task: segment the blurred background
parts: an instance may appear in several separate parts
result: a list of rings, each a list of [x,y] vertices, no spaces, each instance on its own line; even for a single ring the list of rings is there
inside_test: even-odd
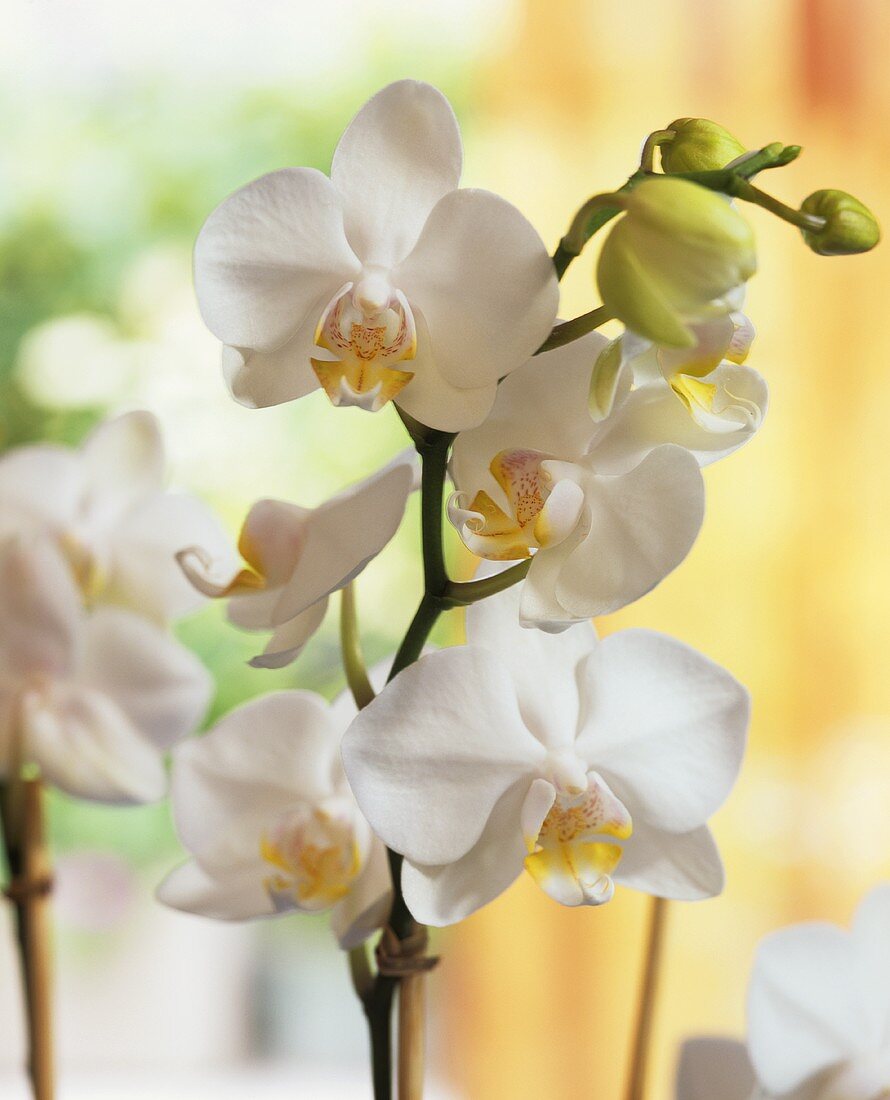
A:
[[[802,159],[764,184],[794,205],[818,186],[847,188],[890,221],[889,7],[878,0],[678,0],[648,6],[580,0],[163,0],[150,6],[117,0],[0,0],[0,450],[43,438],[76,443],[102,415],[135,407],[153,409],[166,429],[172,482],[202,494],[234,530],[253,499],[276,495],[311,506],[381,462],[405,442],[395,416],[331,410],[320,394],[292,406],[249,412],[230,401],[219,374],[217,343],[203,330],[190,289],[190,247],[203,218],[231,190],[264,172],[293,163],[328,168],[336,138],[359,105],[382,84],[408,75],[436,82],[453,101],[466,137],[465,183],[495,189],[520,206],[552,245],[583,198],[624,181],[648,132],[686,114],[716,118],[752,147],[776,140],[804,145]],[[669,1100],[678,1041],[692,1033],[741,1033],[748,966],[758,937],[781,924],[813,916],[847,922],[858,897],[890,870],[890,506],[887,501],[890,333],[885,326],[890,250],[855,259],[823,260],[805,250],[793,229],[753,210],[762,263],[748,300],[759,334],[750,362],[769,378],[773,405],[762,434],[745,450],[708,471],[708,522],[688,562],[653,594],[600,626],[644,625],[671,632],[729,667],[754,693],[752,744],[738,789],[714,823],[728,868],[728,890],[718,901],[672,907],[664,985],[656,1027],[652,1100]],[[324,921],[296,917],[252,927],[226,927],[159,909],[151,891],[180,855],[166,807],[105,810],[55,797],[50,812],[59,873],[58,924],[62,1098],[366,1097],[363,1024]],[[487,1100],[619,1096],[640,963],[646,901],[622,890],[603,910],[565,911],[523,880],[497,902],[442,938],[444,962],[432,979],[434,1026],[430,1096]],[[179,629],[219,678],[214,715],[274,686],[310,686],[331,695],[342,687],[334,633],[325,633],[292,668],[274,674],[245,667],[254,645],[209,608]],[[413,512],[400,536],[360,580],[359,598],[368,654],[385,657],[409,619],[420,579]],[[25,1097],[16,967],[5,913],[0,938],[0,1093]],[[565,279],[565,317],[593,307],[592,256],[585,255]],[[455,571],[470,563],[453,547]]]

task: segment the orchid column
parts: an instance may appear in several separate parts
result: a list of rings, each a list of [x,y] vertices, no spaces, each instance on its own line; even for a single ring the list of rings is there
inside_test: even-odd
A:
[[[557,903],[597,907],[622,885],[653,895],[653,932],[628,1097],[641,1098],[664,899],[697,900],[720,893],[725,873],[707,822],[731,791],[741,765],[749,711],[747,693],[730,674],[676,640],[646,631],[628,631],[599,642],[590,621],[640,598],[683,562],[704,520],[703,467],[736,451],[759,430],[767,409],[767,383],[745,363],[754,329],[740,311],[756,262],[752,230],[730,199],[754,203],[800,228],[809,247],[824,254],[861,251],[877,242],[876,226],[864,206],[838,192],[817,192],[796,211],[752,185],[752,176],[794,160],[800,149],[775,144],[749,153],[715,124],[683,119],[647,139],[640,166],[620,188],[584,202],[552,257],[519,211],[488,191],[458,189],[462,155],[456,122],[447,101],[430,86],[405,80],[384,89],[362,108],[336,147],[330,178],[306,167],[273,172],[224,200],[200,231],[195,254],[195,283],[204,320],[223,343],[223,373],[236,401],[257,408],[293,400],[321,387],[333,403],[376,411],[393,403],[419,459],[424,590],[386,677],[364,669],[352,582],[395,533],[417,478],[416,458],[409,452],[314,510],[284,501],[259,500],[244,520],[238,563],[198,541],[178,554],[184,573],[203,594],[225,599],[234,624],[272,635],[254,666],[281,666],[296,658],[321,623],[331,594],[341,588],[342,662],[355,707],[294,691],[266,697],[230,715],[202,741],[176,750],[172,796],[180,834],[193,859],[168,877],[159,894],[170,905],[225,920],[328,908],[369,1022],[376,1100],[393,1096],[391,1009],[399,992],[399,1096],[421,1097],[426,925],[451,925],[494,898],[526,870]],[[603,305],[557,325],[558,280],[596,232],[613,221],[596,270]],[[448,517],[469,550],[488,561],[472,581],[456,582],[447,573],[442,523],[449,477]],[[467,606],[467,645],[423,655],[430,631],[441,613]],[[594,331],[612,319],[626,326],[611,342]],[[364,941],[381,926],[373,967]]]

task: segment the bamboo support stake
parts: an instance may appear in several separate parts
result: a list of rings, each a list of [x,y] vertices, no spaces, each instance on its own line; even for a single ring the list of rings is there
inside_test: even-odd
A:
[[[423,1092],[425,1055],[425,992],[426,975],[423,971],[412,973],[402,978],[399,986],[398,999],[399,1008],[398,1027],[398,1100],[422,1100]]]
[[[626,1096],[626,1100],[644,1100],[652,1031],[658,991],[668,903],[664,898],[652,897],[644,966],[640,990],[640,995]]]
[[[16,911],[16,922],[28,1031],[28,1068],[34,1100],[55,1100],[55,1072],[53,1042],[53,1003],[51,899],[52,885],[51,865],[45,837],[42,784],[38,778],[26,778],[11,784],[6,793],[4,832],[10,872],[10,882],[6,892]]]

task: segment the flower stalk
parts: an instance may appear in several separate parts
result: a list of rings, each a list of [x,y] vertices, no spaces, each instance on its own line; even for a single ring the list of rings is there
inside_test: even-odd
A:
[[[42,784],[38,777],[14,779],[4,787],[1,795],[4,843],[10,879],[4,893],[15,908],[17,942],[21,964],[28,1033],[28,1070],[34,1100],[53,1100],[55,1093],[55,1073],[53,1035],[51,921],[50,900],[53,886],[49,853],[45,837]]]
[[[643,969],[636,1020],[634,1028],[631,1061],[625,1100],[644,1100],[653,1026],[657,999],[664,943],[668,902],[663,897],[652,897]]]

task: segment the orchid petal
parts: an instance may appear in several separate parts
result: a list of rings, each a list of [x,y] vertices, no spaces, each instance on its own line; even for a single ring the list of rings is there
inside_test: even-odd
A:
[[[447,193],[430,213],[416,246],[392,276],[411,304],[421,310],[429,330],[433,354],[439,374],[458,387],[476,388],[493,383],[523,364],[549,335],[557,312],[558,286],[552,262],[538,233],[515,207],[490,192],[468,189]]]
[[[108,696],[146,738],[160,750],[167,749],[193,731],[205,714],[213,689],[213,683],[209,673],[193,653],[155,625],[132,613],[109,608],[100,608],[87,620],[77,681]]]
[[[462,432],[455,441],[451,463],[453,478],[458,489],[470,499],[481,489],[503,505],[507,504],[502,490],[489,470],[494,457],[505,450],[528,449],[570,458],[585,454],[597,428],[586,413],[591,372],[605,340],[599,333],[591,333],[575,342],[533,358],[513,372],[499,385],[496,402],[488,419],[476,429]]]
[[[54,531],[63,530],[72,522],[84,489],[84,475],[83,466],[78,456],[67,448],[51,444],[37,444],[15,448],[0,457],[0,539],[27,529],[33,525],[45,526]]]
[[[579,669],[579,688],[582,694],[580,728],[575,751],[600,771],[632,813],[636,831],[643,821],[657,829],[683,834],[702,825],[722,804],[736,780],[744,750],[750,707],[748,693],[728,672],[693,649],[669,637],[651,631],[634,629],[621,631],[603,640]]]
[[[249,663],[251,667],[272,669],[284,667],[294,661],[302,651],[308,641],[318,629],[323,621],[328,607],[328,598],[324,597],[294,618],[276,628],[272,637],[261,654],[252,658]]]
[[[851,935],[835,926],[821,922],[807,922],[773,933],[762,939],[754,963],[748,997],[748,1045],[757,1076],[770,1093],[786,1094],[828,1068],[844,1061],[863,1048],[862,1008],[854,982],[849,979],[855,968],[855,950]]]
[[[312,368],[311,358],[321,353],[314,343],[318,320],[327,298],[323,297],[309,309],[302,325],[281,346],[269,351],[224,345],[222,351],[222,373],[228,389],[235,401],[247,408],[267,408],[303,397],[319,388],[318,378]]]
[[[90,492],[91,505],[100,511],[100,519],[109,522],[144,496],[161,488],[164,474],[165,456],[159,421],[148,411],[135,411],[102,422],[85,440],[80,451]]]
[[[307,521],[304,543],[294,570],[282,593],[275,610],[273,625],[285,623],[357,576],[369,561],[381,551],[398,529],[414,480],[413,463],[399,455],[396,460],[370,477],[350,487],[315,510]]]
[[[0,665],[8,674],[22,676],[43,673],[54,677],[67,675],[73,667],[83,615],[80,595],[67,564],[53,543],[36,537],[11,539],[0,546]]]
[[[616,477],[592,475],[585,484],[589,517],[589,535],[565,558],[555,588],[555,597],[568,613],[567,618],[588,617],[612,613],[646,594],[685,559],[701,527],[704,511],[704,489],[697,463],[690,454],[677,446],[656,447],[635,469]],[[539,554],[550,553],[545,547]]]
[[[517,585],[471,605],[467,611],[467,640],[470,645],[488,650],[505,664],[513,678],[521,714],[526,725],[543,743],[552,748],[573,743],[577,732],[579,708],[576,675],[577,665],[597,646],[597,636],[592,624],[586,623],[558,636],[545,635],[538,631],[518,628],[521,587]],[[493,571],[483,564],[476,576],[488,575]]]
[[[682,833],[659,830],[635,816],[633,835],[625,844],[621,860],[613,874],[616,883],[659,897],[675,900],[691,901],[714,897],[723,891],[725,878],[721,858],[710,830],[704,826]]]
[[[283,345],[308,320],[316,304],[358,273],[359,265],[345,238],[340,195],[329,179],[313,168],[287,168],[262,176],[226,198],[209,217],[200,232],[195,247],[195,284],[201,313],[208,328],[226,345],[271,352]]]
[[[233,843],[241,850],[233,835],[240,834],[247,846],[256,845],[261,831],[275,815],[291,808],[298,800],[316,801],[332,793],[332,763],[337,753],[338,731],[322,698],[307,691],[273,692],[235,708],[204,737],[184,743],[175,750],[172,783],[172,799],[177,830],[184,844],[196,855],[206,869],[218,868],[220,874],[231,864]]]
[[[544,750],[523,724],[511,678],[503,664],[486,650],[470,647],[456,647],[429,655],[398,674],[378,697],[359,713],[342,739],[343,765],[356,799],[375,832],[391,847],[417,864],[444,864],[464,856],[478,841],[494,808],[505,791],[527,774],[530,782],[537,762],[544,757]]]
[[[26,695],[22,709],[22,725],[28,757],[34,760],[47,780],[69,794],[86,799],[115,804],[153,802],[163,797],[167,784],[161,753],[131,722],[125,713],[107,696],[101,692],[74,685],[56,684],[51,689]]]
[[[875,1049],[890,1049],[890,953],[890,883],[885,882],[872,889],[859,905],[853,922],[852,933],[857,960],[856,974],[862,991],[862,1028],[864,1036],[869,1036]]]
[[[451,863],[435,866],[404,861],[402,872],[402,888],[407,906],[417,920],[424,924],[440,927],[456,923],[490,902],[508,888],[522,872],[527,849],[523,835],[522,822],[523,807],[529,796],[528,780],[521,780],[501,795],[494,807],[479,839],[464,855]],[[538,806],[541,811],[536,826],[537,830],[547,811]]]
[[[431,210],[444,195],[458,187],[463,153],[457,121],[447,99],[434,87],[415,80],[402,80],[386,86],[363,106],[342,135],[333,158],[331,177],[342,199],[346,235],[354,251],[364,264],[390,268],[402,260],[414,245]]]
[[[215,919],[237,921],[275,915],[276,909],[263,884],[263,870],[258,859],[256,865],[246,864],[233,871],[211,874],[195,860],[189,860],[169,873],[155,892],[158,901],[177,910]]]
[[[331,915],[331,926],[342,950],[350,950],[363,942],[386,922],[392,905],[392,884],[386,848],[378,839],[374,838],[364,867],[345,897],[334,906]]]

